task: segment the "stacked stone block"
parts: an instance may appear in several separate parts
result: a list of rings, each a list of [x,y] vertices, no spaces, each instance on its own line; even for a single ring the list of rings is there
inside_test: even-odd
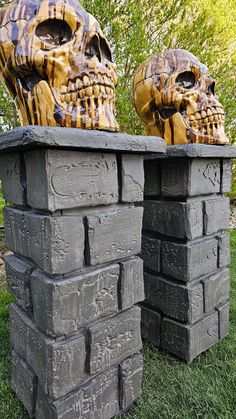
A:
[[[230,247],[229,234],[224,231],[228,228],[229,214],[229,199],[224,195],[231,190],[231,158],[236,156],[234,147],[221,147],[205,145],[167,147],[167,158],[161,159],[145,160],[145,189],[142,255],[144,262],[145,301],[142,305],[142,336],[156,346],[164,349],[189,363],[198,355],[227,336],[229,323],[229,298],[230,282],[228,266],[230,259]]]
[[[0,138],[1,177],[5,199],[12,204],[5,208],[5,226],[6,244],[14,254],[6,258],[6,266],[9,289],[16,301],[11,307],[12,377],[12,388],[25,406],[30,416],[39,419],[76,419],[81,418],[108,419],[127,410],[141,393],[143,360],[140,352],[142,345],[140,328],[141,310],[137,304],[144,299],[143,263],[140,257],[143,208],[138,205],[143,199],[144,180],[143,157],[146,151],[163,153],[166,149],[162,140],[148,141],[124,135],[90,132],[87,146],[88,133],[81,130],[73,130],[33,127],[17,130]]]

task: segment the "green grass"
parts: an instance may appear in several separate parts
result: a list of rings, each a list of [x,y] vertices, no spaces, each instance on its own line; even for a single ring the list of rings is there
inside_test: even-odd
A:
[[[193,419],[197,418],[206,419],[236,419],[236,413],[236,230],[231,235],[231,246],[232,252],[231,275],[232,280],[230,321],[231,325],[230,336],[194,361],[190,367],[164,353],[158,352],[150,345],[144,344],[144,357],[145,361],[143,394],[133,409],[123,417],[127,419]],[[6,290],[2,289],[0,293],[0,413],[0,419],[26,419],[28,416],[10,390],[10,355],[8,309],[11,299]]]

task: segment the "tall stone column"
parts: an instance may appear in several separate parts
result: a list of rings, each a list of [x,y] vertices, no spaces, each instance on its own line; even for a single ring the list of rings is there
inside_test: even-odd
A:
[[[166,350],[189,363],[200,354],[227,336],[229,323],[229,298],[230,282],[228,266],[230,259],[230,249],[229,234],[224,231],[228,228],[229,214],[229,198],[225,197],[231,186],[231,159],[236,157],[236,147],[228,147],[192,144],[167,147],[167,157],[163,159],[154,159],[145,161],[145,191],[142,254],[145,270],[145,302],[142,306],[142,336],[156,346]]]
[[[136,204],[143,200],[144,175],[143,166],[143,155],[150,153],[164,153],[165,146],[162,140],[118,134],[70,129],[35,127],[26,127],[0,136],[1,176],[5,200],[12,203],[5,208],[5,226],[6,244],[14,254],[6,259],[9,290],[16,299],[11,308],[12,375],[12,388],[25,406],[30,416],[42,419],[76,419],[81,418],[108,419],[127,410],[141,393],[143,363],[141,354],[140,309],[136,304],[144,299],[143,264],[140,258],[143,208]]]

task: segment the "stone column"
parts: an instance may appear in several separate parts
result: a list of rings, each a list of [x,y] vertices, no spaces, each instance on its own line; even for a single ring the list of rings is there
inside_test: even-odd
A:
[[[229,295],[230,283],[228,265],[230,261],[230,238],[227,232],[229,217],[229,198],[224,195],[231,190],[231,159],[236,157],[236,148],[227,146],[193,145],[167,147],[167,157],[163,159],[154,159],[145,161],[145,191],[142,254],[145,270],[145,302],[142,306],[142,336],[155,345],[166,350],[189,363],[200,354],[227,336],[229,323]]]
[[[5,228],[6,244],[14,254],[6,259],[9,290],[15,298],[15,303],[11,305],[12,388],[25,406],[30,416],[42,419],[76,419],[81,418],[108,419],[127,410],[141,393],[143,363],[141,354],[140,309],[136,304],[144,299],[143,264],[138,255],[141,249],[141,235],[143,208],[136,204],[143,200],[144,173],[143,168],[143,155],[148,152],[161,153],[165,151],[164,142],[157,139],[83,130],[36,127],[27,127],[2,135],[0,139],[1,169],[4,197],[11,204],[5,208]]]

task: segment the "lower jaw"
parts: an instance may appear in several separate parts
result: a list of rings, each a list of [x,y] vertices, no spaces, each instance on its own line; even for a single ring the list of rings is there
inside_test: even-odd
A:
[[[63,105],[58,104],[49,87],[46,81],[41,81],[34,86],[32,90],[28,91],[21,86],[18,89],[17,106],[21,114],[23,125],[37,125],[56,126],[77,128],[94,129],[109,131],[119,131],[119,127],[114,114],[114,106],[113,101],[100,98],[98,98],[98,106],[89,107],[88,101],[79,102],[75,104]]]
[[[196,132],[187,126],[186,127],[187,133],[187,137],[190,143],[210,144],[215,145],[222,145],[229,144],[229,141],[224,132],[223,126],[222,129],[215,132],[211,132],[207,134],[200,132]]]
[[[186,124],[181,114],[178,112],[168,119],[164,120],[160,118],[156,121],[159,125],[160,131],[160,135],[164,137],[165,140],[168,145],[184,144],[195,143],[203,144],[222,145],[229,144],[229,141],[225,135],[223,126],[219,129],[211,132],[209,129],[209,134],[204,133],[195,131]]]
[[[59,126],[68,127],[91,129],[97,129],[111,131],[118,131],[119,127],[114,114],[114,99],[110,98],[102,98],[90,97],[85,99],[77,101],[76,103],[72,103],[65,105],[56,105],[55,110],[54,117]]]

